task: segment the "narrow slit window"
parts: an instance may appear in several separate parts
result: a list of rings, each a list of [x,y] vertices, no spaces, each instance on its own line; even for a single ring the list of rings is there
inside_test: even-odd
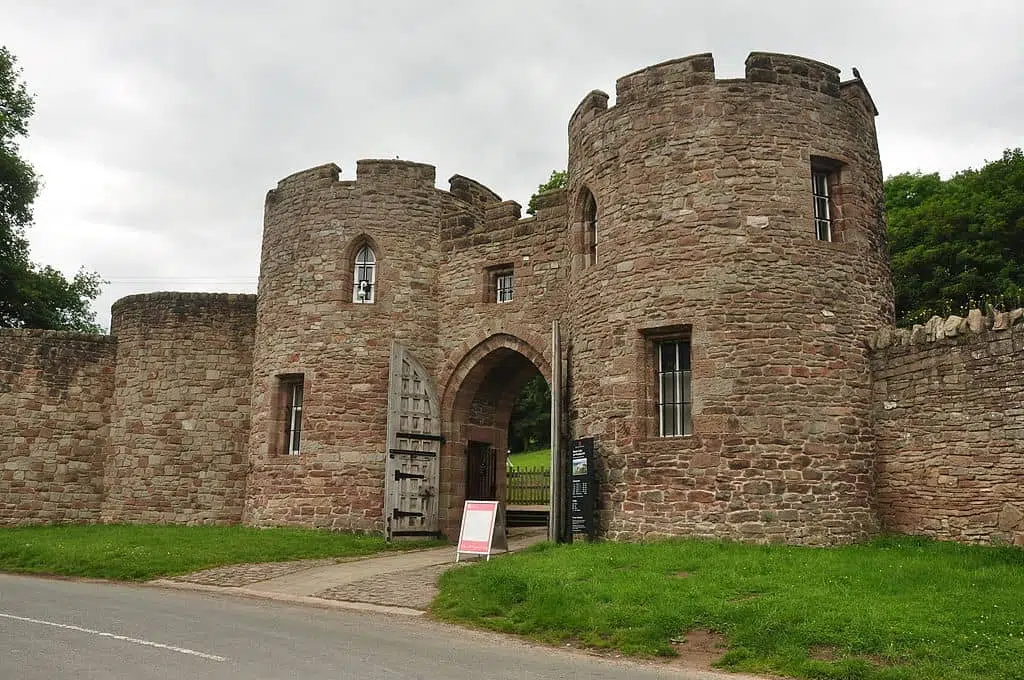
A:
[[[598,230],[598,218],[596,201],[591,193],[587,191],[584,207],[584,223],[585,233],[584,235],[589,263],[591,265],[596,264],[597,260]]]
[[[817,240],[829,242],[833,240],[833,206],[830,188],[830,172],[812,171],[812,188],[814,211],[814,220]]]
[[[300,451],[302,428],[303,391],[303,381],[301,376],[282,381],[282,386],[285,392],[285,450],[287,454],[298,455]]]

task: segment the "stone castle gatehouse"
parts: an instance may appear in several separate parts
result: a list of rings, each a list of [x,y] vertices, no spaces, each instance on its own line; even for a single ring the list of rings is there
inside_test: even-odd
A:
[[[743,79],[717,80],[710,53],[662,63],[618,79],[614,107],[602,91],[588,93],[569,120],[568,188],[541,195],[533,218],[476,180],[456,175],[442,191],[430,165],[394,160],[359,160],[352,178],[332,164],[294,173],[267,193],[258,295],[159,293],[127,297],[114,304],[110,337],[23,330],[0,331],[0,525],[45,522],[158,522],[309,526],[403,534],[456,533],[464,498],[504,494],[504,454],[513,400],[529,378],[556,375],[563,438],[596,438],[602,535],[613,538],[689,535],[826,544],[862,539],[884,528],[958,540],[1024,540],[1024,330],[1021,311],[935,320],[909,331],[895,330],[874,103],[860,78],[841,82],[837,68],[796,56],[752,53]],[[476,471],[490,455],[492,477]]]

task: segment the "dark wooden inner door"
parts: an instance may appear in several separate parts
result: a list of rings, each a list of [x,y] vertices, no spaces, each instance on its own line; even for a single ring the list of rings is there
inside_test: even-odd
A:
[[[487,442],[470,441],[467,449],[466,500],[497,500],[496,496],[497,488],[496,479],[497,469],[497,459],[496,450]]]

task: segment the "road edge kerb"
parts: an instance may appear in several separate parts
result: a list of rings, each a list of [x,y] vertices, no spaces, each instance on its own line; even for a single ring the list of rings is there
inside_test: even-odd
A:
[[[335,600],[306,596],[296,596],[242,587],[216,586],[159,579],[156,579],[138,584],[144,586],[165,589],[210,593],[296,604],[332,609],[339,609],[414,617],[424,616],[427,612],[418,609],[345,600]]]

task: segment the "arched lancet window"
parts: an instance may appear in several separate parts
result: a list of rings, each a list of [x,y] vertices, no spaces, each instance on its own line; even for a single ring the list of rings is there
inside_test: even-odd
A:
[[[597,264],[598,225],[597,205],[593,195],[588,189],[584,189],[582,199],[582,217],[584,233],[583,233],[585,252],[587,256],[587,265]]]
[[[353,280],[353,303],[368,304],[375,302],[375,287],[376,259],[372,248],[368,245],[363,245],[355,256]]]

